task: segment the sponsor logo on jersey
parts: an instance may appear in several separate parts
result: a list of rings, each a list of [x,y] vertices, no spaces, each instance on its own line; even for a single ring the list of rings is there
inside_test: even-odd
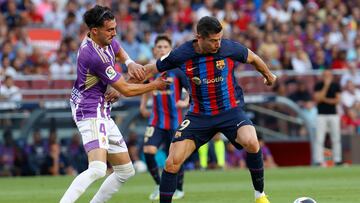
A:
[[[221,76],[219,76],[218,77],[211,79],[207,79],[205,78],[201,81],[205,84],[209,84],[221,82],[225,79]]]
[[[197,68],[195,65],[194,67],[190,68],[185,69],[188,71],[191,71]]]
[[[105,73],[106,71],[106,74],[110,80],[114,79],[116,75],[116,73],[112,66],[109,66],[107,67]]]
[[[193,80],[191,81],[197,85],[200,85],[201,83],[201,79],[198,77],[194,77],[190,80]]]

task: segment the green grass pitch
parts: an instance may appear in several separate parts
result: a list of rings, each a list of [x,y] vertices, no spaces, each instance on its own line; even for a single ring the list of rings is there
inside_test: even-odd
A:
[[[266,191],[272,203],[292,203],[297,197],[308,196],[312,197],[319,203],[360,203],[360,166],[352,166],[350,167],[320,168],[301,167],[270,169],[265,172],[266,179],[265,186]],[[224,171],[193,171],[185,173],[185,198],[181,200],[174,200],[177,203],[253,203],[253,191],[250,176],[247,170],[226,170]],[[57,177],[28,177],[0,178],[0,203],[41,203],[58,202],[60,198],[70,184],[74,177],[64,176]],[[122,187],[119,192],[112,198],[110,202],[115,203],[141,203],[152,202],[147,199],[149,194],[153,188],[153,183],[148,173],[143,174],[138,174]],[[102,181],[96,181],[81,197],[78,202],[89,202],[96,190],[100,185]]]

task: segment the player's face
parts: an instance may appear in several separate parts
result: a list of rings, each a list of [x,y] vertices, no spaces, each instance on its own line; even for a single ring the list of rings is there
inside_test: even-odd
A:
[[[93,28],[93,32],[95,32],[95,35],[94,35],[97,39],[97,44],[98,42],[100,46],[106,46],[111,44],[112,40],[116,35],[116,23],[115,19],[113,20],[108,20],[104,21],[103,27]]]
[[[223,32],[220,32],[216,34],[212,34],[207,37],[203,37],[199,35],[197,37],[199,45],[203,53],[215,53],[219,50],[221,42],[221,39],[223,35]]]
[[[168,41],[164,40],[161,40],[157,42],[153,50],[154,54],[154,56],[157,60],[158,59],[163,56],[170,52],[171,50],[171,46]]]

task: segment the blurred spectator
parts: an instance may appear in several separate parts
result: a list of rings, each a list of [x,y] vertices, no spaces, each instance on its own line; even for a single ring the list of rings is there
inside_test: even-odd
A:
[[[322,74],[322,80],[315,84],[314,92],[314,98],[317,104],[318,113],[315,144],[314,145],[314,161],[316,165],[320,165],[324,166],[325,161],[324,158],[324,148],[326,133],[328,129],[331,136],[333,156],[333,159],[336,164],[342,164],[341,140],[340,123],[340,118],[338,113],[336,107],[339,103],[341,98],[340,94],[341,92],[340,85],[334,81],[333,76],[331,70],[324,70]]]
[[[80,139],[81,137],[78,133],[74,133],[71,138],[70,143],[66,146],[67,148],[67,153],[66,153],[68,157],[66,158],[69,160],[70,164],[75,170],[77,173],[78,174],[79,174],[85,170],[87,169],[88,165],[87,156],[85,152]]]
[[[154,58],[153,57],[152,50],[153,45],[151,43],[151,32],[147,31],[144,34],[142,43],[140,45],[140,50],[138,61],[142,64],[144,64],[149,63],[150,59]]]
[[[348,81],[352,81],[352,82],[355,86],[360,87],[360,73],[357,69],[356,64],[355,62],[351,62],[348,64],[348,68],[346,72],[341,76],[341,80],[340,81],[341,87],[344,87],[347,83]]]
[[[60,79],[64,79],[68,78],[69,75],[74,74],[73,70],[66,53],[64,52],[58,52],[57,56],[57,60],[50,65],[49,69],[51,77],[54,77]]]
[[[217,133],[209,143],[207,143],[199,148],[198,150],[200,166],[203,169],[213,169],[224,168],[225,166],[225,145],[223,139],[223,134],[221,133]]]
[[[33,133],[32,138],[32,142],[29,147],[27,151],[27,152],[29,159],[29,165],[31,172],[31,174],[36,175],[40,175],[42,171],[41,172],[41,168],[44,164],[46,160],[46,156],[48,152],[46,143],[45,142],[42,138],[40,131],[41,130],[35,130]]]
[[[360,119],[355,109],[351,108],[346,108],[344,109],[344,113],[341,117],[341,126],[342,130],[341,131],[343,135],[354,135],[358,134],[358,132],[360,125]]]
[[[226,168],[245,168],[246,166],[245,161],[242,154],[242,151],[235,148],[233,144],[231,142],[227,142],[229,143],[226,143]]]
[[[303,48],[303,46],[300,41],[296,40],[294,43],[296,50],[292,57],[291,58],[291,63],[294,71],[298,73],[302,73],[309,72],[312,70],[312,65],[310,59],[308,55]]]
[[[11,29],[15,27],[20,25],[21,19],[20,13],[17,9],[16,1],[6,1],[8,2],[4,4],[7,4],[6,12],[4,14],[6,21],[7,24],[10,29]]]
[[[15,174],[15,166],[16,150],[14,142],[12,135],[12,130],[8,129],[4,131],[3,136],[4,143],[2,146],[0,143],[0,176],[11,176]]]
[[[138,141],[138,137],[136,133],[134,132],[130,132],[126,143],[127,143],[129,154],[132,161],[133,162],[138,161],[140,160],[140,156],[139,154],[140,150]]]
[[[162,21],[161,16],[161,15],[154,7],[153,3],[150,2],[152,1],[148,1],[146,5],[147,8],[145,13],[140,16],[141,23],[142,21],[148,30],[149,29],[152,31],[160,31],[159,29]]]
[[[197,20],[198,20],[205,16],[212,16],[213,8],[215,1],[216,0],[204,0],[202,5],[201,5],[199,9],[197,9],[196,14],[196,16]]]
[[[0,91],[0,100],[13,101],[13,102],[17,101],[17,102],[22,100],[22,93],[21,95],[20,90],[16,85],[15,87],[14,82],[12,76],[7,75],[4,80],[4,84],[1,84]]]
[[[14,67],[11,66],[11,62],[9,58],[10,57],[5,56],[2,58],[2,62],[0,68],[0,75],[6,75],[10,76],[14,78],[15,77],[17,77],[17,72]]]
[[[318,70],[316,69],[321,70],[327,69],[329,65],[326,63],[325,59],[325,55],[324,51],[320,49],[320,50],[315,51],[315,56],[313,62],[312,60],[312,65],[313,69]]]
[[[291,93],[288,97],[295,102],[301,107],[304,107],[305,101],[307,101],[311,100],[311,95],[307,87],[306,81],[299,79],[301,80],[296,80],[295,83],[296,84],[295,87],[296,88],[293,93]]]
[[[140,43],[135,39],[136,35],[133,31],[129,30],[128,29],[125,33],[124,39],[121,43],[122,48],[128,53],[129,57],[135,61],[137,61],[139,56],[138,54],[139,54],[141,50],[140,49]]]
[[[360,89],[356,88],[352,80],[348,80],[342,90],[341,95],[341,103],[345,108],[349,108],[356,109],[360,112]]]
[[[244,168],[248,166],[246,166],[246,162],[247,152],[244,150],[237,150],[231,143],[227,143],[227,161],[228,167],[233,168],[237,167]],[[266,145],[262,137],[263,136],[258,136],[258,138],[261,150],[262,150],[262,154],[264,163],[264,167],[269,168],[274,168],[278,166],[275,162],[270,150]]]

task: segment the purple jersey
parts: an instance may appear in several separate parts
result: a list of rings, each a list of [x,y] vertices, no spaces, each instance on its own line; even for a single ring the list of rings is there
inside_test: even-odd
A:
[[[112,84],[119,79],[121,75],[114,70],[115,60],[115,54],[119,52],[120,46],[116,40],[112,40],[112,43],[104,48],[99,47],[93,40],[87,37],[82,42],[77,57],[77,78],[73,87],[70,100],[74,120],[78,121],[89,118],[110,118],[111,103],[105,101],[104,93],[106,92],[108,84]]]

